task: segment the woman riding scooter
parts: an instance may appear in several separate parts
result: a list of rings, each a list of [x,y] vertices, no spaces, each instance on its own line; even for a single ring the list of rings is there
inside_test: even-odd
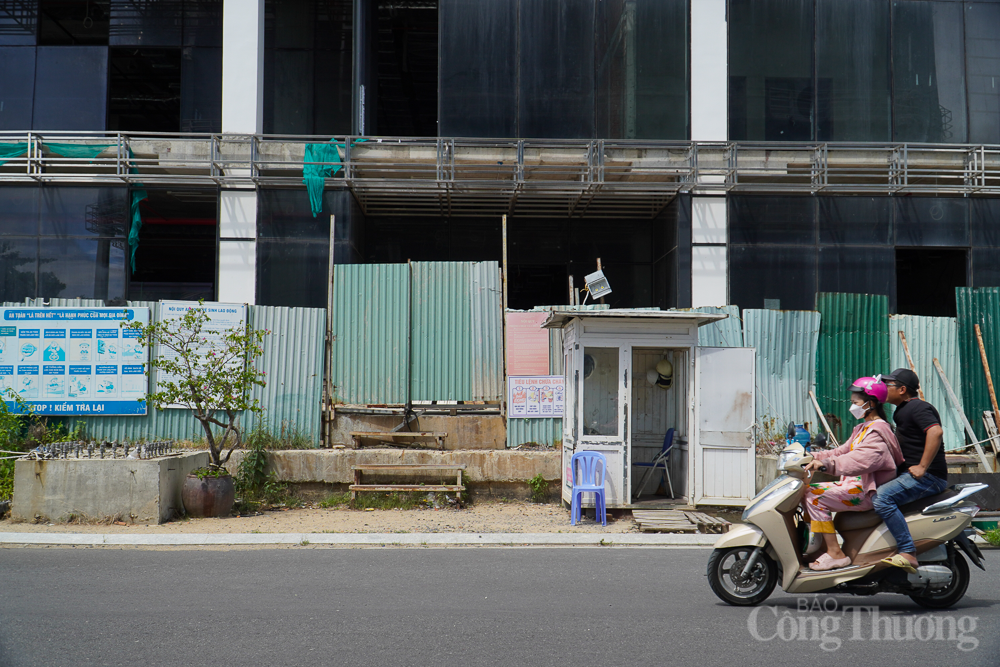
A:
[[[809,566],[812,570],[825,571],[849,566],[851,562],[838,544],[831,512],[872,510],[876,487],[896,477],[896,467],[903,459],[900,447],[886,419],[883,405],[887,396],[887,388],[880,376],[858,378],[851,387],[851,414],[863,421],[853,431],[848,441],[834,450],[814,453],[814,461],[805,468],[810,471],[822,471],[843,476],[839,482],[811,483],[802,503],[811,520],[811,532],[822,536],[826,550]]]

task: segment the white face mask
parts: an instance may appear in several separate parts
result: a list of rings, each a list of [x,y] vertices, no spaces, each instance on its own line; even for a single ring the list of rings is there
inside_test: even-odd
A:
[[[853,416],[857,419],[863,419],[868,410],[864,406],[851,403],[849,410]]]

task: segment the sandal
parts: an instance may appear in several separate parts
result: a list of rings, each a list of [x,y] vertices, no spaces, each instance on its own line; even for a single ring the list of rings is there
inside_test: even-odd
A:
[[[847,557],[835,559],[827,553],[823,553],[815,562],[809,564],[809,569],[816,571],[827,571],[847,567],[851,565],[851,559]]]
[[[880,562],[889,566],[898,567],[911,574],[916,574],[917,570],[907,559],[900,554],[897,553],[890,557],[881,560]]]

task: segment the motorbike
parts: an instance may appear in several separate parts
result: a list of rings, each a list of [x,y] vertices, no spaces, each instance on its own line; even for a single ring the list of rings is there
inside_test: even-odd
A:
[[[769,597],[779,581],[784,592],[868,595],[896,593],[908,596],[917,604],[930,609],[945,609],[957,603],[965,594],[971,578],[967,559],[984,571],[983,556],[972,538],[971,521],[981,508],[967,498],[988,487],[984,484],[957,484],[938,495],[925,498],[901,507],[917,549],[918,565],[914,574],[880,561],[896,553],[896,542],[875,511],[835,513],[834,525],[842,540],[844,553],[851,558],[851,566],[827,571],[813,571],[808,568],[810,548],[819,548],[819,539],[807,539],[809,522],[800,504],[813,474],[803,469],[814,459],[806,444],[791,441],[778,457],[779,477],[760,491],[743,512],[742,522],[717,539],[706,572],[712,591],[727,604],[743,606],[757,605]]]

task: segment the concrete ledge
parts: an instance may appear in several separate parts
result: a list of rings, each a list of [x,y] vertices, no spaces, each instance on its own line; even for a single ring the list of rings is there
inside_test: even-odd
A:
[[[134,535],[62,533],[0,533],[0,544],[76,545],[197,546],[226,545],[293,545],[306,543],[320,545],[349,546],[375,546],[388,545],[411,546],[470,546],[475,545],[518,546],[713,546],[719,535],[602,533],[347,533],[343,534],[325,533],[171,534]]]
[[[118,518],[143,522],[163,522],[182,512],[181,490],[185,478],[193,469],[207,465],[209,456],[205,451],[150,459],[87,459],[19,460],[15,462],[14,492],[11,507],[11,517],[27,520],[42,517],[52,521],[65,521],[71,517],[95,519]]]
[[[271,452],[270,463],[279,481],[297,483],[311,483],[346,484],[353,483],[352,465],[394,464],[463,464],[467,465],[463,480],[469,482],[524,482],[540,474],[548,481],[561,480],[561,451],[470,450],[433,451],[396,449],[370,449],[354,450],[342,449],[338,450],[294,450]],[[227,466],[231,471],[235,471],[245,452],[236,450]]]

